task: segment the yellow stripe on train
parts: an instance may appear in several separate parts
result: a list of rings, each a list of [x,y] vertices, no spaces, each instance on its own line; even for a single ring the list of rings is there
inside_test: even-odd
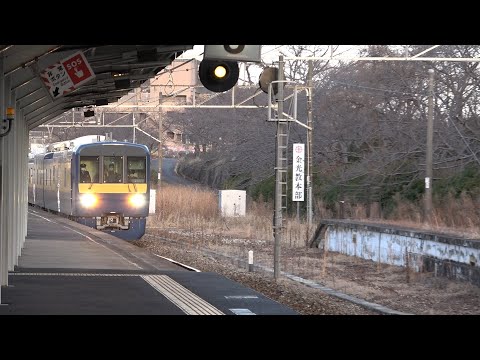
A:
[[[147,183],[124,183],[120,184],[104,183],[105,184],[97,183],[82,183],[78,184],[79,188],[79,193],[147,193]]]

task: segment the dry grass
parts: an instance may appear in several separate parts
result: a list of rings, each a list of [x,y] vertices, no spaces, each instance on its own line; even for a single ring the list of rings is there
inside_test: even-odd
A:
[[[479,201],[466,194],[461,194],[460,198],[456,198],[451,194],[444,199],[434,201],[432,211],[431,221],[427,222],[423,220],[423,201],[419,204],[406,203],[396,199],[397,206],[393,214],[387,219],[383,219],[383,223],[393,224],[411,227],[427,231],[433,231],[452,234],[465,237],[476,238],[480,238],[480,216],[478,209],[480,205]]]
[[[156,207],[156,214],[148,218],[147,225],[150,228],[167,230],[174,229],[205,234],[211,239],[213,235],[227,237],[240,237],[246,239],[273,241],[273,205],[266,203],[260,203],[250,200],[247,205],[247,214],[243,217],[222,217],[218,205],[218,196],[214,191],[197,188],[181,187],[165,185],[157,198]],[[284,236],[288,245],[295,247],[304,246],[309,234],[306,224],[297,222],[295,218],[286,218]]]
[[[247,200],[246,217],[222,217],[218,204],[218,194],[210,189],[167,185],[167,183],[157,197],[156,209],[158,214],[149,217],[147,221],[147,233],[163,236],[181,242],[187,248],[204,248],[221,253],[233,258],[248,259],[248,250],[255,250],[255,263],[271,269],[273,262],[274,236],[273,231],[273,208],[272,204]],[[450,197],[439,208],[437,203],[433,210],[432,223],[423,223],[421,209],[418,205],[397,201],[397,209],[389,219],[381,219],[378,206],[370,208],[370,218],[366,218],[367,210],[361,205],[351,205],[345,202],[343,210],[346,218],[357,221],[381,224],[387,224],[427,231],[433,231],[453,235],[457,237],[480,238],[480,230],[476,202],[464,194],[460,199]],[[299,221],[294,217],[289,217],[284,214],[284,230],[281,237],[282,254],[289,255],[281,258],[285,263],[281,267],[301,274],[305,262],[308,262],[308,253],[312,251],[307,245],[314,231],[319,219],[332,218],[330,211],[320,201],[316,201],[315,216],[312,227],[309,229],[305,221]],[[317,266],[325,274],[326,260],[334,258],[322,253],[323,264]]]
[[[218,194],[212,190],[171,185],[165,184],[159,194],[156,205],[157,214],[149,217],[147,225],[151,228],[164,230],[175,229],[195,233],[197,237],[206,236],[205,241],[209,242],[212,238],[232,237],[269,242],[273,242],[273,205],[268,203],[247,200],[247,209],[245,217],[222,217],[218,205]],[[344,217],[354,220],[396,225],[424,230],[455,234],[461,236],[476,238],[480,237],[479,202],[464,194],[458,200],[452,196],[441,202],[434,204],[431,224],[422,220],[422,210],[421,205],[403,202],[396,198],[397,207],[388,219],[381,218],[378,205],[370,207],[370,218],[366,216],[367,212],[364,205],[344,203]],[[298,222],[296,217],[289,217],[284,214],[285,227],[282,238],[283,246],[295,248],[305,246],[315,229],[308,229],[305,221]],[[321,201],[317,200],[315,204],[315,212],[314,225],[319,219],[332,218],[332,214]]]
[[[170,228],[170,227],[190,229],[202,229],[214,226],[219,217],[218,207],[216,203],[216,196],[213,192],[198,188],[174,187],[176,186],[165,185],[159,193],[157,197],[156,208],[156,215],[149,218],[153,227]]]

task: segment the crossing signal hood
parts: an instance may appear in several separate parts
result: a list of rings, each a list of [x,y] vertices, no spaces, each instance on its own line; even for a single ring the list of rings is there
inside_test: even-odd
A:
[[[261,45],[205,45],[204,50],[204,54],[203,58],[213,60],[229,60],[233,61],[256,62],[261,62]]]
[[[231,60],[223,60],[203,59],[199,66],[199,78],[204,87],[213,92],[224,92],[229,90],[237,83],[239,76],[239,69],[238,62]]]

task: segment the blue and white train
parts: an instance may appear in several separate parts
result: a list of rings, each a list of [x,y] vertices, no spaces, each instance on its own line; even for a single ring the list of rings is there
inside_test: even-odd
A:
[[[30,157],[28,165],[29,169],[29,182],[28,203],[56,213],[62,214],[73,220],[101,231],[105,231],[126,240],[140,239],[145,234],[146,220],[149,213],[150,189],[150,154],[148,148],[144,145],[125,142],[109,141],[98,141],[77,145],[72,141],[72,147],[53,148],[49,151],[38,153]]]

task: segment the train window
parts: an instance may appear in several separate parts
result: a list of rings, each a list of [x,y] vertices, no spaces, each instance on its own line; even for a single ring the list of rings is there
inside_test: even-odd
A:
[[[103,179],[104,183],[123,183],[123,157],[119,156],[104,156],[103,167],[104,175]]]
[[[99,166],[100,162],[98,156],[80,156],[80,182],[85,183],[99,183]]]
[[[127,157],[127,166],[128,182],[137,183],[146,183],[146,157]]]

